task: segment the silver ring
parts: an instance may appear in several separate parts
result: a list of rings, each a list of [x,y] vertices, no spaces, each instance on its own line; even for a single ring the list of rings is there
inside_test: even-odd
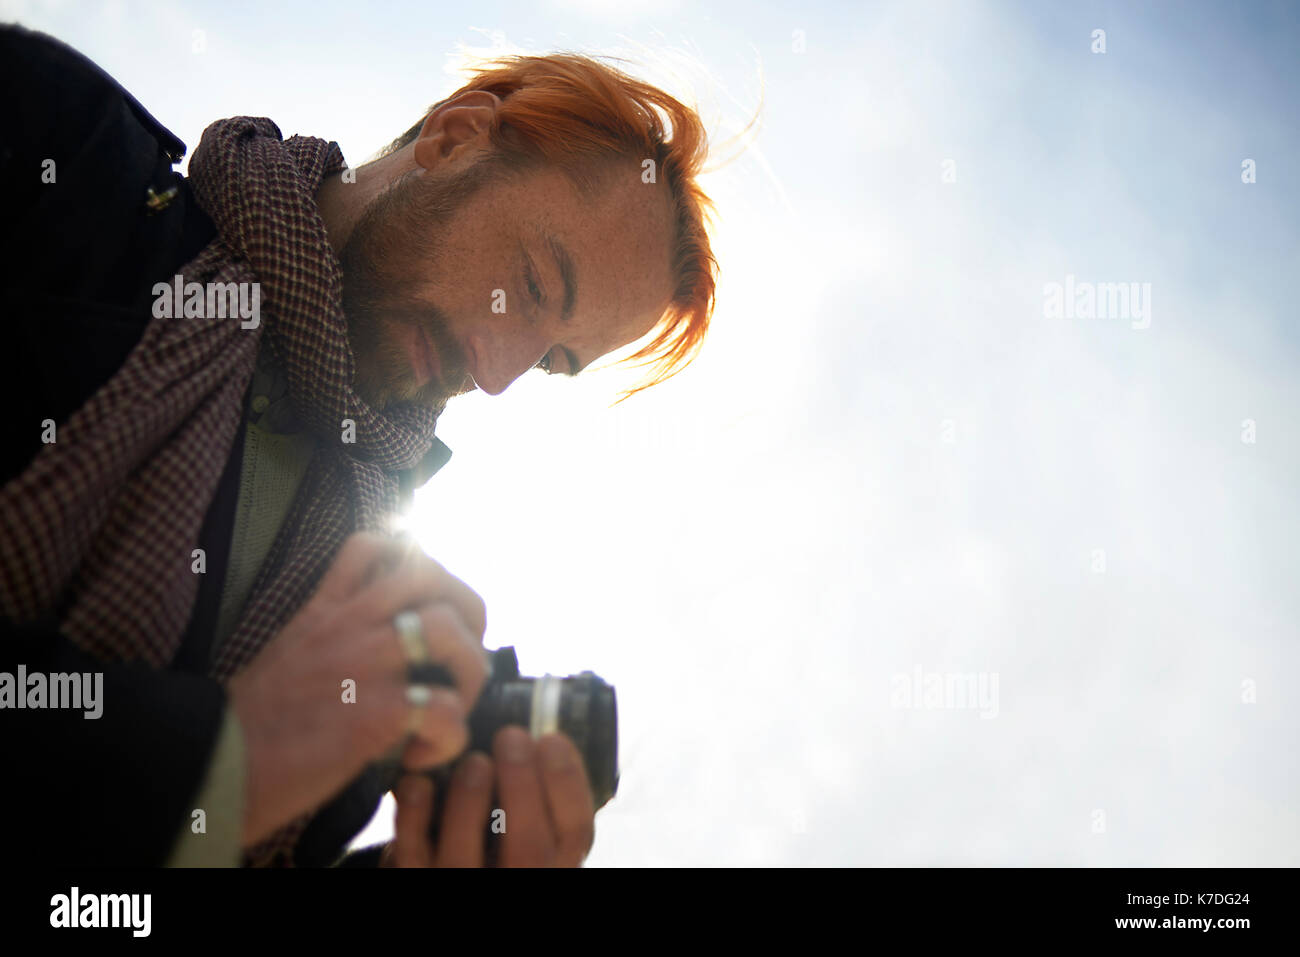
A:
[[[423,723],[423,718],[427,707],[433,696],[433,689],[426,685],[408,685],[406,689],[406,697],[409,707],[407,730],[408,735],[414,735],[418,733]]]
[[[419,614],[410,610],[404,610],[396,615],[393,620],[393,624],[408,659],[411,663],[423,663],[429,659],[428,649],[424,640],[421,620]]]
[[[424,708],[433,700],[433,690],[431,686],[425,685],[408,685],[406,689],[406,697],[408,702],[412,707],[419,708]]]
[[[410,665],[427,663],[430,657],[423,635],[422,623],[419,614],[410,610],[404,610],[394,617],[393,624]],[[422,711],[429,705],[433,698],[433,688],[429,685],[408,683],[405,690],[406,699],[411,708],[408,723],[409,733],[413,734],[417,732],[422,724]]]

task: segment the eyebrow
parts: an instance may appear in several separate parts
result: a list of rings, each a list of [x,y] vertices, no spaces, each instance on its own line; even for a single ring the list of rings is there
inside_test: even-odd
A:
[[[566,248],[553,234],[546,234],[546,244],[554,259],[564,285],[564,299],[561,316],[562,321],[568,321],[572,315],[577,296],[577,279],[576,268]],[[561,346],[570,370],[564,373],[571,377],[579,374],[586,365],[580,366],[576,356],[569,348]]]

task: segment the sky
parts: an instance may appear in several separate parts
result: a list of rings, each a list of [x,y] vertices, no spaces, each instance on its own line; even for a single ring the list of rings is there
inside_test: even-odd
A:
[[[721,267],[714,323],[700,359],[674,379],[611,408],[635,376],[619,366],[562,382],[532,372],[496,398],[478,392],[452,401],[437,430],[455,456],[419,493],[409,521],[427,552],[476,589],[488,604],[487,646],[514,645],[526,674],[596,671],[618,688],[621,773],[620,793],[598,816],[589,866],[1294,866],[1300,863],[1300,782],[1296,756],[1300,450],[1298,360],[1300,7],[1293,3],[707,3],[582,0],[455,4],[83,3],[0,0],[0,18],[52,33],[98,61],[191,148],[215,118],[268,115],[284,131],[336,140],[353,166],[371,157],[458,84],[457,58],[466,52],[580,52],[629,58],[632,71],[699,107],[717,148],[718,167],[700,180],[719,208],[713,242]],[[361,840],[392,833],[386,803]]]

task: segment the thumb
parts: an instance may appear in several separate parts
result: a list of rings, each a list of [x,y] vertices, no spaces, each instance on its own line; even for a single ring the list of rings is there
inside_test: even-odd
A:
[[[433,854],[429,834],[433,813],[434,781],[423,775],[409,774],[403,776],[394,790],[397,804],[391,860],[394,867],[431,867]]]

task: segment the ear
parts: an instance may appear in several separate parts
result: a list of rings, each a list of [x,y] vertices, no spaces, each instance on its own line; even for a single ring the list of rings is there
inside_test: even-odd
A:
[[[487,91],[470,91],[451,98],[438,105],[426,118],[415,141],[413,155],[416,163],[427,171],[452,162],[459,162],[469,155],[487,149],[489,132],[502,103],[501,97]]]

